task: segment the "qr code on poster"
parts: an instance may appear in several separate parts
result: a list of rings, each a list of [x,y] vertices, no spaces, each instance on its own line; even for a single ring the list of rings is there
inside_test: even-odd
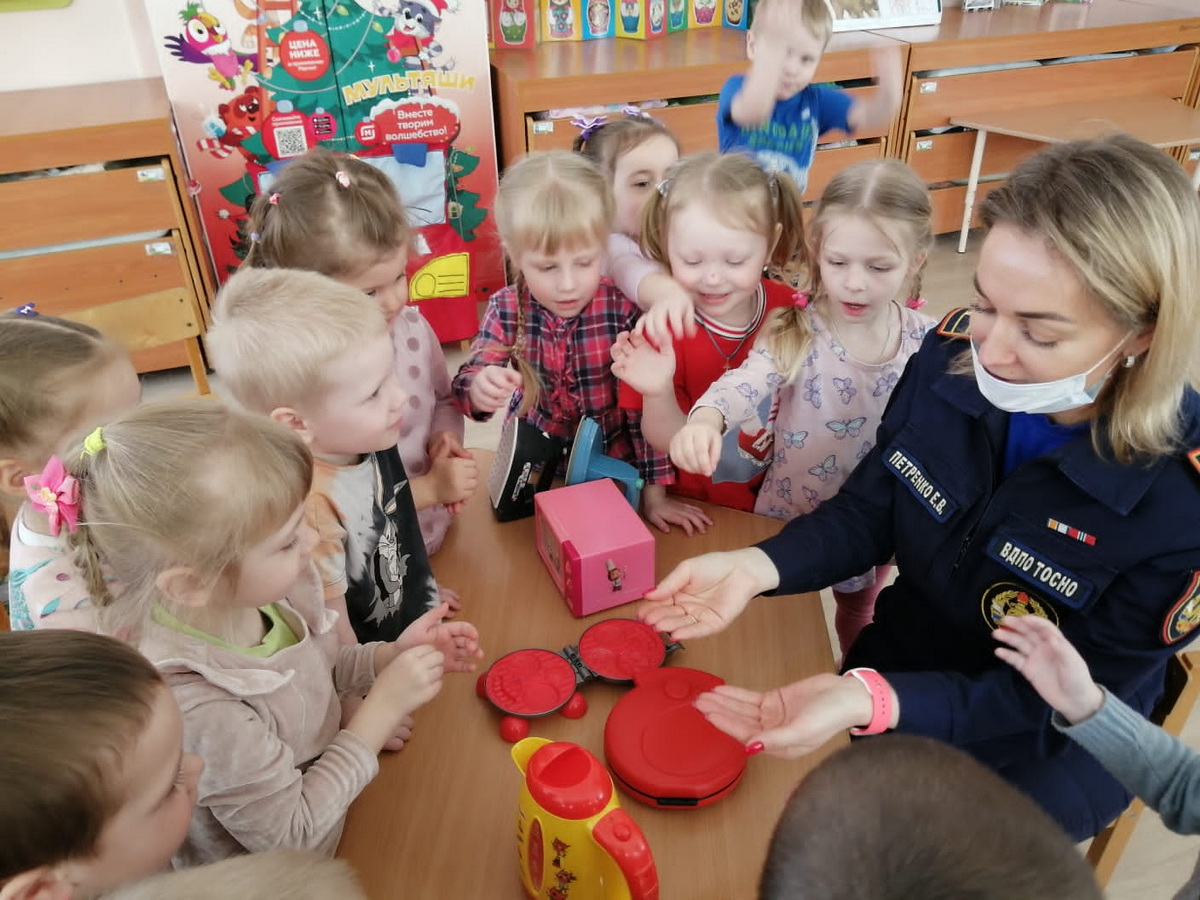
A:
[[[300,156],[307,152],[308,148],[304,127],[300,126],[277,128],[274,134],[278,153],[278,158],[282,159]]]

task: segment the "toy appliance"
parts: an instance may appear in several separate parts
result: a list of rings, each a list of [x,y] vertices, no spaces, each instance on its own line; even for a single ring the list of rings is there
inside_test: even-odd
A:
[[[530,737],[514,745],[510,753],[524,777],[519,796],[517,828],[518,854],[522,883],[529,897],[552,900],[658,900],[658,874],[651,851],[637,823],[619,805],[611,777],[596,756],[577,744]]]
[[[637,509],[643,481],[635,467],[627,462],[603,455],[603,440],[598,423],[594,420],[585,417],[579,423],[568,461],[565,484],[572,485],[607,478],[614,479],[621,487],[632,508]]]
[[[592,624],[583,632],[577,645],[568,645],[558,652],[542,649],[522,649],[500,656],[476,681],[477,694],[491,702],[502,714],[501,735],[513,743],[528,735],[530,719],[561,711],[568,718],[581,718],[587,711],[586,699],[576,689],[594,678],[617,684],[631,684],[639,672],[661,666],[669,653],[683,646],[678,643],[666,643],[660,633],[644,623],[626,618],[614,618]]]
[[[534,494],[550,487],[564,449],[563,443],[547,434],[520,417],[510,416],[504,425],[488,479],[488,491],[494,515],[498,521],[505,522],[528,517],[534,513]]]

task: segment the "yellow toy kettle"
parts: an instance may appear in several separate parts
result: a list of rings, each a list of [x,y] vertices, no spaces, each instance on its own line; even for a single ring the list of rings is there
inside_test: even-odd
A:
[[[596,756],[577,744],[530,737],[517,742],[510,753],[525,778],[520,792],[517,827],[518,855],[523,886],[530,897],[539,900],[657,900],[659,893],[656,867],[644,836],[634,820],[619,807],[611,777]]]

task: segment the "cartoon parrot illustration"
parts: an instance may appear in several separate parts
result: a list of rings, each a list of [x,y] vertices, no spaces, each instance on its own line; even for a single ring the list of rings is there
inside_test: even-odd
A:
[[[165,45],[172,55],[184,62],[210,65],[209,76],[223,89],[234,90],[239,76],[245,85],[246,75],[255,68],[253,56],[236,53],[224,27],[216,17],[204,10],[200,3],[191,2],[179,13],[185,29],[180,35],[168,35],[164,40]]]

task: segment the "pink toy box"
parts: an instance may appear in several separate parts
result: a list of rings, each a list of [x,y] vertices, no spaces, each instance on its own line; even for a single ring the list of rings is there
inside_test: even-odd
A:
[[[541,492],[535,495],[535,529],[537,549],[572,613],[579,618],[639,599],[654,585],[655,569],[654,539],[646,526],[618,488],[607,478]]]

